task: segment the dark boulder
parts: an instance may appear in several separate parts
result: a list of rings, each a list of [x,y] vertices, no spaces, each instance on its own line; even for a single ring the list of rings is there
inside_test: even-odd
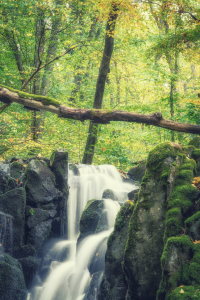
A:
[[[29,245],[23,245],[22,247],[18,248],[14,248],[14,253],[13,253],[15,258],[19,259],[20,258],[24,258],[30,256],[35,256],[36,254],[36,250],[32,245],[28,244]]]
[[[57,212],[54,210],[48,211],[37,208],[32,208],[28,211],[32,213],[28,216],[26,223],[26,224],[28,227],[30,229],[34,227],[38,224],[49,219],[54,217],[55,216]]]
[[[37,160],[31,160],[27,167],[24,177],[25,187],[27,194],[27,202],[34,205],[51,202],[52,201],[57,197],[55,185],[55,178],[51,170],[46,166],[45,162]]]
[[[94,199],[88,201],[86,206],[83,212],[82,213],[80,221],[80,234],[78,239],[78,243],[84,238],[89,235],[92,234],[96,233],[98,228],[98,232],[105,230],[105,228],[108,229],[107,224],[107,218],[105,221],[104,208],[104,201],[102,200],[98,200]],[[101,219],[102,216],[102,221]]]
[[[22,268],[19,262],[10,256],[6,254],[2,255],[0,255],[0,299],[5,300],[26,300],[27,294],[24,277],[23,273]]]
[[[47,220],[38,224],[30,230],[30,232],[28,238],[28,242],[34,246],[36,250],[40,250],[41,248],[48,239],[50,235],[51,231],[52,223],[52,218],[51,220]]]
[[[102,198],[107,199],[117,200],[117,198],[114,193],[111,189],[108,189],[104,190],[104,191],[102,195]]]
[[[25,258],[21,258],[18,260],[22,266],[22,268],[25,280],[26,286],[28,288],[30,288],[32,282],[40,264],[40,259],[30,256],[29,256]]]
[[[55,176],[56,182],[56,186],[59,190],[64,191],[67,189],[68,171],[68,153],[64,150],[55,150],[52,154],[50,160],[50,162],[51,168]]]

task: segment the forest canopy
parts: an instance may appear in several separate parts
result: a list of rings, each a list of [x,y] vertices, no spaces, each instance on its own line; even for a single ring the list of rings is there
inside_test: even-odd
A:
[[[193,0],[131,1],[127,0],[117,1],[106,0],[70,1],[53,0],[43,1],[1,0],[0,39],[0,87],[5,87],[26,93],[47,98],[54,99],[63,105],[75,110],[103,109],[108,112],[117,111],[147,115],[159,112],[163,119],[200,126],[199,108],[200,100],[199,82],[200,78],[199,57],[200,22],[200,1]],[[120,168],[128,168],[133,161],[145,159],[149,150],[157,144],[168,140],[180,143],[187,144],[194,134],[171,130],[155,126],[149,123],[101,122],[79,121],[74,119],[58,118],[52,113],[5,101],[0,104],[0,160],[10,159],[12,157],[49,156],[56,147],[68,149],[70,162],[101,163],[111,163]]]

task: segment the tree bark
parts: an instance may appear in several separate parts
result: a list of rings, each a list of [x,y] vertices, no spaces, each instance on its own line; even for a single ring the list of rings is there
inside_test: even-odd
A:
[[[110,11],[107,23],[106,30],[105,43],[103,55],[99,71],[99,73],[96,86],[96,90],[93,104],[93,108],[96,109],[101,109],[102,105],[103,97],[105,86],[106,78],[109,71],[110,63],[111,58],[114,46],[114,32],[115,28],[116,20],[118,16],[118,6],[114,1],[112,4],[111,11]],[[93,159],[94,154],[95,144],[97,140],[98,128],[98,123],[90,122],[87,140],[83,158],[82,163],[87,164],[91,164]]]
[[[122,111],[116,110],[110,111],[106,110],[94,109],[78,109],[65,106],[58,103],[57,105],[47,105],[48,101],[48,98],[41,100],[39,95],[37,100],[33,100],[26,98],[20,97],[18,93],[10,91],[9,89],[0,86],[0,101],[8,104],[14,102],[26,106],[47,111],[56,114],[60,117],[83,121],[88,120],[93,121],[92,125],[97,124],[107,124],[111,121],[132,122],[140,123],[159,127],[177,131],[182,132],[196,134],[200,135],[200,125],[196,125],[184,123],[176,122],[171,120],[167,120],[163,118],[160,112],[156,112],[150,115],[141,114],[133,112]],[[93,142],[94,140],[90,141]]]

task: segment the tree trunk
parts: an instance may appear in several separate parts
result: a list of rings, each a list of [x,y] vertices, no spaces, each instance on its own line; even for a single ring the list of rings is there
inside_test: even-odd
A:
[[[111,58],[114,46],[114,33],[116,21],[118,14],[118,6],[117,4],[113,2],[112,4],[111,11],[110,11],[107,23],[106,30],[105,43],[103,55],[99,71],[99,73],[96,86],[96,90],[93,104],[93,108],[97,109],[101,109],[102,105],[103,97],[105,86],[106,78],[109,71],[110,63]],[[91,164],[93,159],[94,154],[95,144],[97,140],[98,127],[98,123],[92,123],[90,122],[87,141],[82,162],[82,163],[87,164]]]

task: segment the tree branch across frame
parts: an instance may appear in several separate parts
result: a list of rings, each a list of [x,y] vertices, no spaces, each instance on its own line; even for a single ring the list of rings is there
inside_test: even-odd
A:
[[[56,114],[60,117],[82,121],[91,120],[96,123],[104,124],[108,124],[112,121],[129,122],[141,123],[155,126],[171,130],[188,133],[196,134],[200,134],[200,125],[190,124],[177,122],[170,120],[164,119],[159,111],[148,115],[132,112],[116,110],[89,109],[79,109],[65,106],[55,99],[46,97],[44,96],[34,95],[23,92],[1,85],[0,86],[0,102],[6,103],[15,102],[21,105],[26,106],[37,109],[48,111],[52,113]]]

